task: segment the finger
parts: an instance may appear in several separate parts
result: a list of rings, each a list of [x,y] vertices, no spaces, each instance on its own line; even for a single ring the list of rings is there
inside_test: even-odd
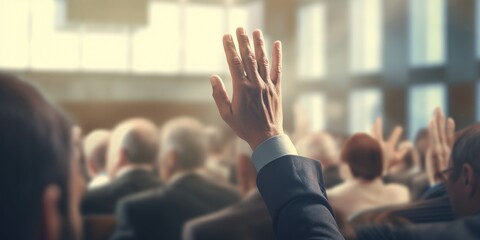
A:
[[[229,34],[228,34],[223,37],[223,41],[224,49],[228,64],[231,76],[232,76],[232,81],[235,83],[243,79],[245,79],[245,72],[242,61],[238,54],[237,53],[233,39],[231,35]]]
[[[212,91],[213,91],[212,95],[214,99],[220,114],[223,120],[224,119],[228,124],[228,122],[231,118],[232,113],[231,110],[231,103],[230,101],[224,85],[223,82],[219,76],[215,75],[210,78],[210,79],[212,87]]]
[[[425,166],[426,170],[430,185],[433,185],[435,182],[435,173],[436,171],[434,166],[434,162],[432,154],[432,152],[429,148],[426,153],[425,160]]]
[[[376,119],[372,129],[372,134],[374,138],[378,141],[382,143],[384,142],[383,135],[383,127],[382,118],[379,117],[377,118]]]
[[[280,89],[282,73],[282,45],[280,41],[275,41],[273,45],[272,58],[272,66],[270,75],[271,77],[272,83],[278,88],[276,89]]]
[[[433,150],[431,151],[436,151],[437,147],[439,146],[438,133],[437,123],[435,119],[433,119],[430,121],[429,128],[429,140],[430,148]]]
[[[447,125],[447,144],[448,144],[450,148],[452,148],[455,141],[455,123],[453,119],[452,118],[448,118]]]
[[[255,30],[253,34],[255,53],[256,58],[258,66],[258,71],[260,76],[265,82],[269,81],[270,77],[270,75],[268,71],[269,65],[269,61],[267,56],[265,52],[265,45],[263,35],[261,31],[259,30]]]
[[[246,75],[248,80],[253,81],[258,81],[257,78],[258,71],[257,68],[258,68],[256,59],[251,49],[249,39],[247,34],[246,33],[244,28],[237,28],[236,35],[237,33],[237,40],[239,45],[239,49],[244,68],[245,68]]]
[[[392,132],[388,140],[388,144],[393,147],[397,145],[403,132],[403,128],[399,126],[396,126]]]
[[[439,144],[447,144],[446,139],[446,133],[445,135],[446,127],[445,118],[441,110],[437,107],[435,110],[435,118],[438,131],[437,130]]]

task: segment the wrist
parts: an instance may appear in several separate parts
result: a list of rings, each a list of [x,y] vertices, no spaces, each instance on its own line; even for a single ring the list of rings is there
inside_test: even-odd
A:
[[[271,130],[273,131],[266,132],[263,134],[258,135],[253,138],[249,140],[247,140],[247,142],[250,146],[252,150],[254,150],[260,145],[264,142],[271,138],[277,136],[282,135],[284,134],[283,130]]]

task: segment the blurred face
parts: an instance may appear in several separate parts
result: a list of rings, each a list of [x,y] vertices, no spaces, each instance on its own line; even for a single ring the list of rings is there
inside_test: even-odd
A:
[[[457,179],[449,179],[445,181],[447,192],[449,196],[452,207],[454,213],[457,217],[462,215],[462,212],[464,212],[463,205],[462,203],[465,201],[465,197],[462,184],[461,183],[460,177]]]
[[[462,172],[458,177],[454,178],[452,176],[453,167],[450,166],[444,173],[443,176],[448,195],[449,196],[453,211],[456,217],[460,217],[465,216],[469,214],[469,208],[467,204],[470,200],[468,188],[465,183],[466,181],[465,177]]]
[[[465,163],[461,168],[458,173],[453,174],[456,176],[452,176],[453,168],[451,167],[443,172],[449,172],[442,175],[447,176],[447,180],[444,180],[454,213],[456,217],[464,217],[472,215],[478,212],[480,207],[478,203],[478,197],[479,199],[478,190],[478,186],[480,185],[478,177],[478,172],[471,164]]]

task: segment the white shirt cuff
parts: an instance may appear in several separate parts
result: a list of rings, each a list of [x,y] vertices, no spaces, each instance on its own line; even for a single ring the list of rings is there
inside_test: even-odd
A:
[[[287,155],[298,155],[298,154],[294,145],[290,139],[287,135],[278,135],[268,139],[259,145],[254,151],[252,157],[253,164],[258,172],[266,165],[274,160]]]

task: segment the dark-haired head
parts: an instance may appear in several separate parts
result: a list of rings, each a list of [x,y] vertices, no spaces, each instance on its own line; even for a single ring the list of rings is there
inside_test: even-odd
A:
[[[361,133],[354,135],[346,141],[342,151],[342,160],[347,163],[351,172],[354,177],[369,181],[373,180],[381,176],[383,169],[383,165],[382,152],[381,147],[377,141],[370,136],[366,134]]]
[[[475,124],[459,132],[452,150],[450,166],[444,173],[448,176],[446,182],[447,190],[449,194],[455,214],[460,217],[468,216],[477,213],[480,209],[480,124]]]
[[[69,192],[72,153],[71,134],[71,125],[65,116],[55,107],[46,100],[38,90],[28,83],[10,75],[0,73],[0,182],[3,186],[0,201],[2,219],[8,220],[1,228],[0,238],[11,239],[25,239],[50,238],[56,235],[62,237],[61,227],[72,227],[67,224],[60,224],[57,233],[51,220],[61,218],[60,223],[69,223],[71,212]],[[71,231],[64,231],[64,235],[73,235]],[[56,203],[54,207],[52,207],[52,203]]]

